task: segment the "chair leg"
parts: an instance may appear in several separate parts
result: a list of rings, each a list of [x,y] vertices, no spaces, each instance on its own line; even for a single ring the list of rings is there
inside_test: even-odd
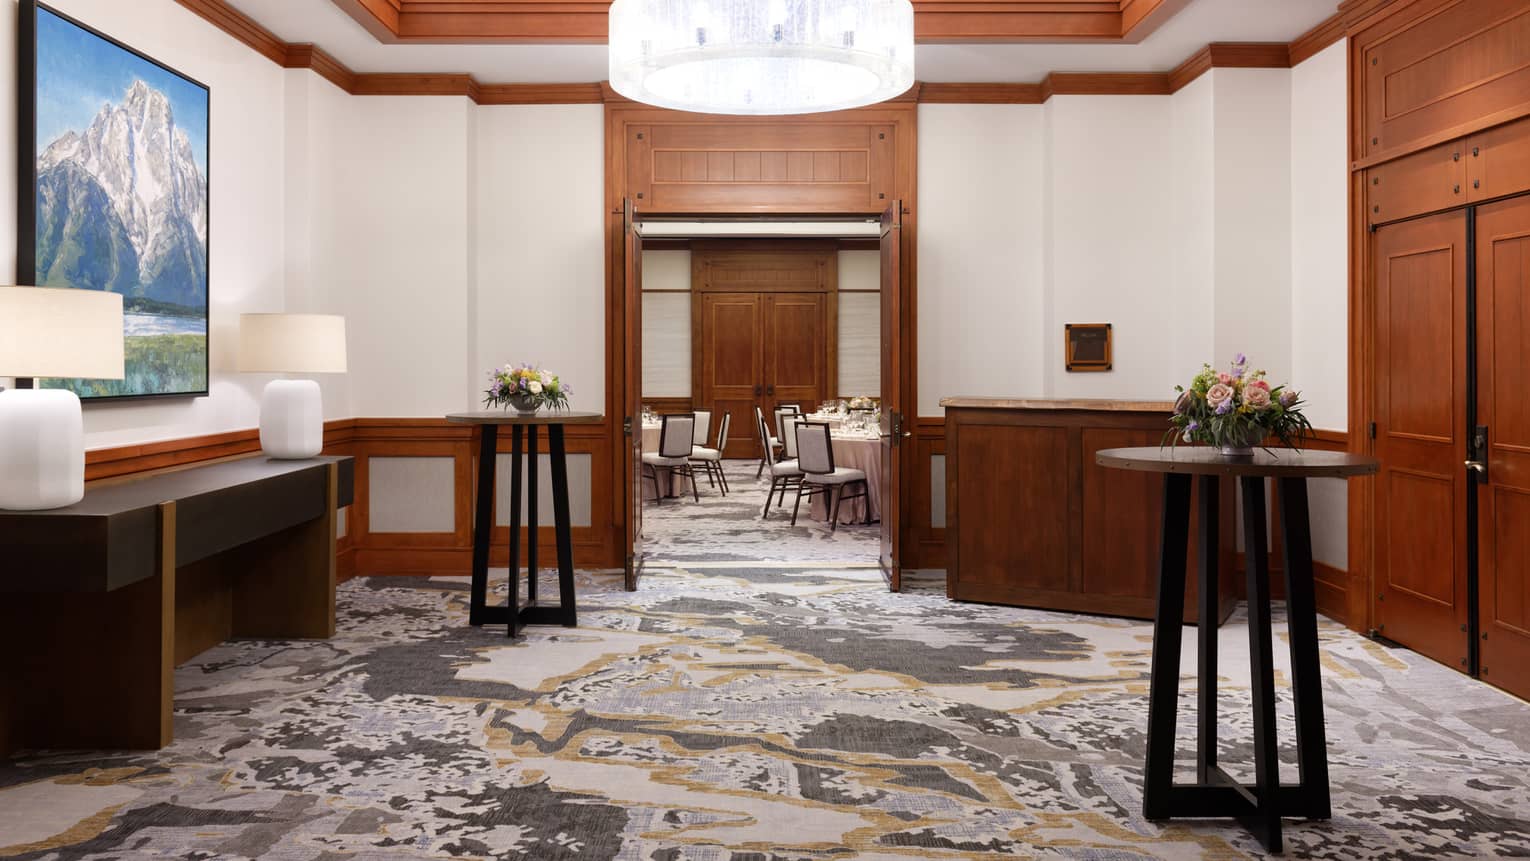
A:
[[[731,491],[731,487],[728,481],[725,470],[720,460],[716,465],[719,481],[722,487],[725,496]]]
[[[767,518],[776,489],[776,484],[780,479],[773,476],[771,485],[767,492],[766,498],[762,513],[762,520]]]
[[[707,476],[709,484],[709,487],[715,488],[716,486],[713,474],[710,468],[710,462],[707,462],[705,466],[707,472]]]
[[[757,469],[756,475],[756,479],[758,479],[762,476],[766,463],[765,457],[762,457],[759,462]]]
[[[865,498],[864,513],[862,521],[862,525],[870,524],[872,522],[870,512],[870,505],[869,482],[862,482],[863,490],[862,494]]]
[[[798,491],[794,505],[791,520],[791,525],[795,527],[804,491],[806,486],[805,482],[798,485]],[[784,488],[783,495],[784,497]]]
[[[835,485],[831,492],[831,502],[829,508],[830,527],[831,533],[837,531],[838,520],[840,505],[844,487],[843,485]]]
[[[693,500],[699,503],[699,497],[698,482],[693,468],[688,465],[684,469],[687,477],[691,485],[693,493]]]

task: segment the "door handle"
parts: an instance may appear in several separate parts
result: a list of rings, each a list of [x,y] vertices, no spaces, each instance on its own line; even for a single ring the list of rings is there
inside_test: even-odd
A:
[[[1473,460],[1467,460],[1464,464],[1468,471],[1476,472],[1480,480],[1486,482],[1488,473],[1486,464],[1482,462]]]
[[[762,386],[757,384],[754,388],[754,395],[758,397],[762,394]]]
[[[773,396],[775,393],[773,384],[766,387],[766,394]]]

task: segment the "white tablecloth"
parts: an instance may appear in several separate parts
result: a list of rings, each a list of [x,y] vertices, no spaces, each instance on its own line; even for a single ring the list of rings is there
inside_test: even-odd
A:
[[[678,477],[675,487],[671,487],[671,474],[668,470],[658,469],[658,485],[663,495],[667,497],[690,492],[689,481],[684,475]],[[662,423],[646,423],[642,426],[641,449],[643,453],[658,453],[659,447]],[[653,485],[644,478],[643,482],[645,499],[655,499]],[[645,466],[644,472],[645,476],[648,471]]]
[[[841,502],[839,518],[841,524],[860,523],[868,519],[873,521],[880,520],[880,488],[882,476],[881,453],[881,440],[879,436],[866,437],[861,435],[833,434],[831,440],[836,467],[847,467],[861,470],[867,475],[868,497]],[[813,497],[810,514],[814,519],[827,521],[829,508],[829,494],[821,494]]]

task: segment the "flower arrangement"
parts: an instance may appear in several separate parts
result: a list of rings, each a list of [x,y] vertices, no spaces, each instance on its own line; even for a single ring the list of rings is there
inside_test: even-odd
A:
[[[572,392],[572,387],[562,382],[558,376],[546,370],[527,365],[513,366],[508,363],[502,368],[496,368],[489,373],[490,384],[484,393],[484,406],[497,407],[512,406],[522,412],[534,412],[543,406],[555,409],[567,409],[568,397]]]
[[[1219,447],[1224,454],[1248,454],[1272,435],[1287,447],[1297,447],[1311,431],[1311,424],[1301,411],[1302,400],[1299,392],[1286,386],[1270,386],[1264,370],[1250,370],[1246,357],[1238,353],[1228,371],[1217,371],[1207,364],[1188,387],[1175,386],[1179,393],[1170,422],[1174,426],[1165,435],[1165,444],[1202,443]]]

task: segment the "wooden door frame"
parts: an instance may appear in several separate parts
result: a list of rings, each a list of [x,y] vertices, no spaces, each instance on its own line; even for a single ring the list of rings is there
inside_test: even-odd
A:
[[[627,143],[629,126],[679,122],[767,128],[780,123],[781,118],[695,115],[620,101],[605,102],[605,163],[606,355],[606,426],[613,450],[619,451],[626,439],[623,427],[627,386],[624,363],[627,313],[624,294],[625,275],[622,267],[623,203],[627,196]],[[902,342],[900,393],[906,409],[917,413],[917,102],[906,96],[874,106],[847,111],[791,117],[792,123],[833,124],[873,122],[892,126],[895,146],[892,189],[886,199],[903,201],[900,253],[900,330]],[[882,209],[847,212],[785,207],[750,207],[741,205],[702,212],[662,212],[666,215],[693,215],[702,217],[775,216],[821,217],[836,215],[880,216]],[[613,565],[619,566],[625,557],[625,513],[615,508],[611,525]],[[625,475],[615,469],[609,477],[609,489],[614,499],[625,493]],[[901,559],[913,540],[907,517],[903,517],[898,541]],[[915,446],[903,446],[900,467],[906,475],[913,475]],[[911,481],[904,481],[900,493],[900,511],[913,512]],[[904,418],[911,427],[917,416],[910,413]],[[642,200],[637,201],[639,215],[644,213]],[[591,481],[598,486],[599,475]]]

